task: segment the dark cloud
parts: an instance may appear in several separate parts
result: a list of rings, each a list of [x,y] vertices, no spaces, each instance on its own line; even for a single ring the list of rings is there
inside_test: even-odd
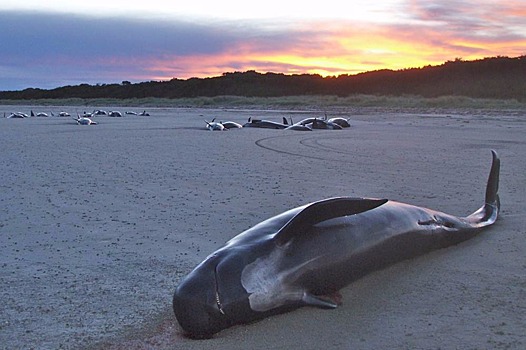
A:
[[[74,52],[105,56],[110,52],[119,52],[123,54],[132,54],[140,52],[176,51],[180,54],[200,52],[201,53],[213,53],[222,49],[226,43],[236,39],[234,35],[223,30],[202,25],[182,22],[154,22],[117,18],[97,18],[49,14],[27,13],[2,13],[0,19],[0,29],[3,37],[2,42],[4,47],[8,47],[17,52],[27,52],[52,55],[61,54],[68,55]]]
[[[297,39],[290,33],[267,30],[246,24],[221,22],[209,23],[194,23],[187,21],[160,21],[119,18],[105,18],[85,16],[41,13],[0,12],[0,40],[3,52],[0,56],[0,71],[4,77],[0,90],[19,89],[31,86],[48,88],[62,85],[65,81],[78,83],[115,82],[130,79],[130,75],[143,78],[151,74],[147,62],[175,57],[219,55],[226,51],[232,52],[237,47],[245,47],[247,43],[276,50],[287,47],[289,42],[295,40],[301,41],[301,37],[308,34],[296,33]]]
[[[408,0],[407,5],[407,14],[413,19],[429,24],[429,26],[422,26],[422,29],[433,29],[447,35],[443,35],[445,40],[452,38],[474,40],[484,42],[524,39],[525,34],[524,27],[524,19],[518,10],[518,15],[514,15],[517,4],[484,0],[477,1],[471,0],[445,0],[433,2],[425,0]],[[517,27],[522,28],[518,33]]]

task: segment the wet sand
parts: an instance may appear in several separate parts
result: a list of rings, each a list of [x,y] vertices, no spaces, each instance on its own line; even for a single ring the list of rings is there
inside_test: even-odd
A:
[[[308,349],[328,348],[339,349],[523,349],[526,345],[526,233],[524,216],[526,212],[526,111],[463,111],[371,109],[328,111],[352,119],[350,130],[301,132],[249,128],[224,132],[208,132],[203,119],[231,120],[242,123],[252,116],[280,121],[282,116],[298,119],[324,114],[312,111],[157,108],[148,110],[152,116],[96,117],[97,126],[78,126],[72,118],[0,119],[0,276],[2,303],[0,322],[0,343],[4,349]],[[500,191],[502,210],[498,223],[470,241],[401,263],[369,275],[342,290],[343,304],[333,311],[306,308],[221,332],[212,339],[199,341],[184,338],[170,308],[175,286],[193,267],[230,238],[257,223],[284,210],[327,197],[348,195],[388,198],[464,216],[481,207],[491,159],[490,148],[498,151],[502,161]],[[87,107],[22,107],[0,106],[0,115],[16,111],[84,111]]]

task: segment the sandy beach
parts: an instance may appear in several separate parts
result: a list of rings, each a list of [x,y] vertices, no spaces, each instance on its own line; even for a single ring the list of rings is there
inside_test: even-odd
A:
[[[526,111],[339,109],[328,113],[350,118],[351,128],[339,131],[323,130],[304,132],[248,128],[219,132],[206,131],[204,119],[229,120],[244,123],[250,116],[280,121],[283,115],[296,121],[308,116],[323,116],[320,111],[169,108],[149,108],[150,117],[128,115],[122,118],[96,117],[97,126],[80,126],[70,117],[12,119],[0,118],[0,275],[2,306],[0,316],[0,348],[5,349],[491,349],[525,349],[526,343]],[[467,242],[400,263],[362,278],[342,290],[343,304],[333,311],[306,308],[222,331],[211,339],[198,341],[184,338],[171,309],[172,294],[179,281],[209,254],[237,234],[263,220],[291,208],[328,197],[349,196],[389,198],[465,217],[482,205],[493,148],[499,153],[502,165],[500,180],[501,215],[496,224]],[[0,115],[16,112],[83,111],[89,107],[0,106]],[[140,112],[143,108],[118,108]]]

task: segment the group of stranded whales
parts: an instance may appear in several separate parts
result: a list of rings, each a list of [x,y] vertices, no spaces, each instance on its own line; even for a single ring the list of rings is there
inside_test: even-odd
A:
[[[284,117],[282,117],[282,123],[269,120],[249,118],[247,123],[242,125],[232,121],[221,122],[216,122],[214,117],[210,122],[205,120],[208,130],[213,131],[223,131],[231,129],[251,127],[253,128],[277,129],[303,131],[311,131],[317,129],[324,129],[339,130],[350,127],[349,119],[338,117],[329,119],[325,116],[324,118],[313,117],[304,119],[299,122],[293,123],[291,118],[290,122]]]
[[[486,187],[485,202],[481,208],[467,217],[458,217],[433,210],[385,199],[341,197],[325,199],[292,209],[264,221],[234,237],[221,248],[211,254],[183,279],[176,289],[173,298],[173,310],[178,321],[187,336],[194,338],[208,338],[220,331],[231,326],[250,322],[305,306],[333,309],[339,304],[335,297],[340,289],[368,273],[385,267],[391,264],[435,250],[457,244],[474,236],[482,229],[493,224],[497,219],[500,208],[498,191],[499,183],[500,161],[496,152],[492,150],[492,164]]]
[[[90,113],[83,111],[82,117],[77,111],[77,117],[72,117],[78,125],[97,125],[97,123],[91,119],[98,116],[119,117],[123,117],[123,115],[120,111],[108,111],[97,109]],[[50,114],[44,112],[40,112],[34,113],[32,109],[29,115],[25,113],[21,112],[15,112],[8,115],[4,112],[4,118],[17,118],[46,117],[71,117],[71,115],[67,112],[62,111],[55,115],[52,111]],[[145,109],[143,112],[126,111],[124,114],[126,115],[147,116],[151,116]]]
[[[41,117],[50,117],[48,116],[55,117],[55,116],[62,117],[69,117],[70,115],[69,113],[65,112],[61,112],[56,115],[52,112],[49,114],[42,112],[35,113],[31,110],[30,114],[29,115],[25,113],[21,112],[17,112],[11,113],[7,116],[5,112],[4,113],[4,118],[20,118]]]

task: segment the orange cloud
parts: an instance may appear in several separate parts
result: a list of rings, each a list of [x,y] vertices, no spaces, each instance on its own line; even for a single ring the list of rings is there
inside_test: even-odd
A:
[[[478,28],[479,32],[466,32],[457,28],[451,28],[451,22],[437,23],[425,23],[417,22],[394,24],[377,24],[373,26],[366,23],[351,23],[343,21],[329,23],[323,22],[311,23],[293,28],[288,42],[269,45],[268,41],[260,42],[251,37],[240,41],[223,51],[210,54],[188,55],[173,55],[150,66],[148,71],[157,72],[154,77],[162,81],[174,77],[182,78],[214,76],[220,75],[224,72],[254,70],[262,72],[271,71],[289,74],[312,73],[323,75],[353,74],[366,71],[382,69],[399,69],[437,64],[460,57],[467,60],[499,55],[515,57],[525,54],[526,36],[520,36],[510,32],[501,33],[499,28]],[[476,27],[480,24],[472,21],[464,26]],[[462,21],[455,18],[450,21]],[[505,11],[513,11],[509,7]],[[523,11],[519,8],[514,11]]]

